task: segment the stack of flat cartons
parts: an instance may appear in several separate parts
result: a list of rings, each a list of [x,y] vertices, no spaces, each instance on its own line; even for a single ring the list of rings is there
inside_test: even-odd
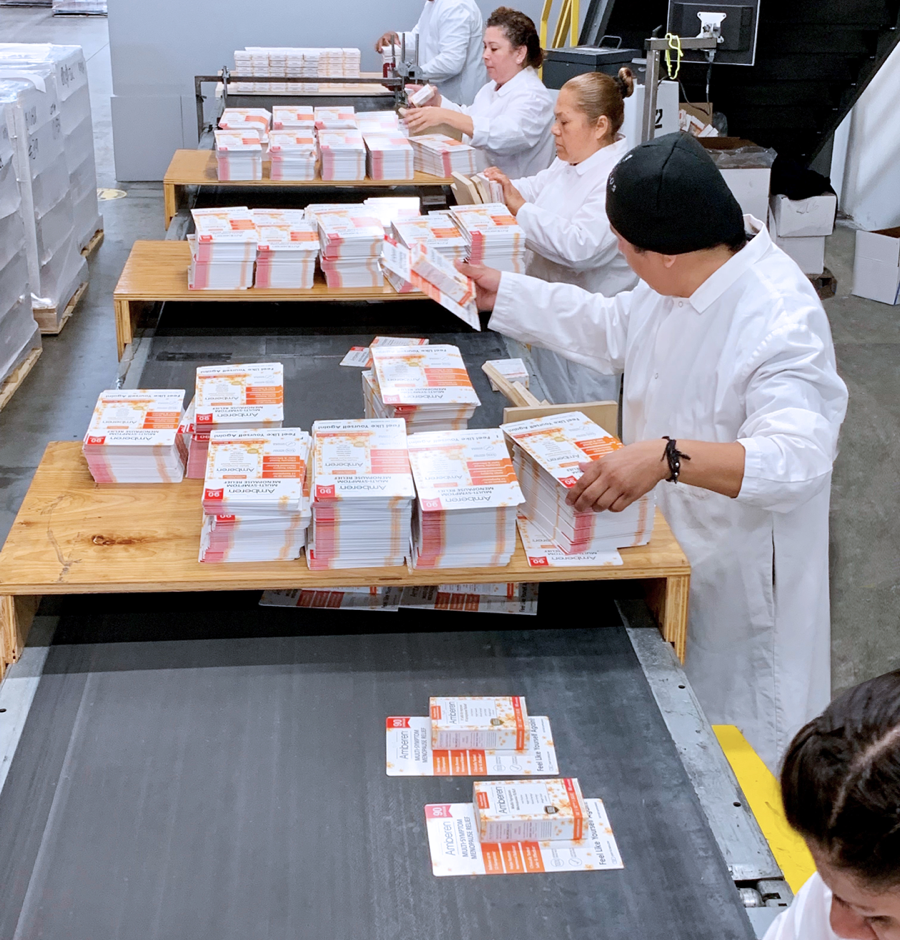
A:
[[[299,130],[294,132],[274,131],[269,136],[268,154],[271,162],[270,175],[271,180],[315,180],[317,161],[317,146],[315,134],[312,130],[304,131]]]
[[[329,287],[378,287],[384,283],[379,261],[384,237],[384,230],[378,219],[353,211],[347,210],[335,210],[316,213],[321,251],[321,266]]]
[[[462,231],[467,241],[469,259],[472,264],[485,265],[503,271],[523,274],[525,267],[526,235],[506,206],[500,202],[478,205],[454,206],[449,212]]]
[[[217,169],[217,178],[222,181],[245,180],[261,180],[263,167],[263,147],[257,133],[251,129],[244,132],[238,132],[218,130],[215,134]]]
[[[370,179],[377,180],[410,180],[414,179],[413,150],[407,138],[400,136],[391,136],[380,134],[367,134],[363,138],[367,153],[367,172]]]
[[[403,418],[409,432],[424,431],[463,430],[480,402],[470,380],[458,346],[440,344],[426,346],[372,347],[373,370],[363,373],[364,388],[371,389],[366,395],[367,410],[371,406],[373,416],[381,418]]]
[[[347,129],[345,130],[318,130],[318,139],[321,179],[326,180],[360,180],[365,178],[366,170],[366,147],[361,135],[357,129]]]
[[[255,132],[264,146],[268,144],[268,134],[271,127],[272,116],[269,110],[262,108],[225,108],[220,116],[218,124],[219,129],[238,133],[243,135],[250,131]]]
[[[403,565],[410,553],[411,515],[415,492],[409,466],[405,425],[399,420],[317,421],[313,427],[312,527],[307,558],[310,569],[381,567]]]
[[[190,466],[205,468],[210,434],[213,430],[233,430],[281,428],[283,421],[283,366],[280,362],[198,367],[196,374],[195,395],[192,403],[194,411],[190,447],[189,462]]]
[[[25,232],[24,242],[34,317],[44,332],[58,332],[64,317],[66,307],[81,284],[87,283],[88,272],[74,228],[74,216],[59,99],[55,63],[47,62],[40,66],[27,63],[0,68],[0,101],[4,102],[8,133],[14,149]],[[13,72],[22,77],[4,81],[3,74]]]
[[[264,288],[297,289],[309,289],[313,287],[316,261],[319,249],[318,229],[307,220],[303,210],[265,209],[254,209],[251,213],[258,236],[255,286]]]
[[[455,172],[470,176],[477,171],[477,155],[474,148],[445,135],[436,134],[410,137],[410,142],[414,149],[415,157],[415,170],[441,177],[449,177]]]
[[[795,260],[805,274],[817,276],[823,273],[825,266],[825,238],[833,232],[837,208],[837,197],[833,192],[793,201],[782,195],[772,195],[769,205],[769,230],[775,244]]]
[[[0,386],[33,350],[41,347],[40,330],[32,314],[31,293],[28,278],[28,264],[25,249],[25,230],[14,156],[14,147],[8,130],[6,110],[13,105],[2,100],[3,94],[0,90]]]
[[[297,429],[262,429],[211,432],[202,501],[204,513],[199,560],[206,563],[279,561],[298,558],[306,540],[306,531],[310,521],[309,498],[304,492],[311,439],[307,433]]]
[[[368,112],[364,111],[356,113],[357,127],[363,135],[386,135],[396,137],[408,137],[405,126],[400,124],[397,113],[393,111],[376,111]]]
[[[105,390],[100,394],[83,442],[83,450],[91,475],[97,483],[180,483],[184,477],[185,455],[179,433],[185,390]]]
[[[313,132],[315,128],[314,109],[310,106],[274,106],[272,110],[272,130],[292,132],[303,131]]]
[[[620,512],[579,512],[566,503],[566,495],[582,474],[579,464],[597,460],[623,447],[620,441],[578,411],[501,425],[513,445],[513,463],[526,500],[520,512],[542,534],[551,540],[566,554],[594,551],[607,551],[647,543],[652,533],[655,501],[653,490]]]
[[[398,242],[408,248],[418,244],[424,244],[433,251],[438,253],[451,262],[465,260],[468,250],[468,243],[462,232],[448,213],[433,212],[425,216],[409,219],[400,219],[393,223],[393,232]]]
[[[423,568],[506,566],[515,550],[517,506],[524,501],[501,431],[496,429],[412,433],[408,440],[410,459],[418,500],[414,526],[415,566]]]
[[[33,66],[41,68],[48,64],[54,67],[64,150],[69,179],[69,197],[72,202],[74,236],[79,250],[85,248],[102,226],[97,197],[97,180],[91,106],[86,64],[82,47],[73,45],[29,44],[0,44],[0,72],[10,66],[14,68]]]
[[[192,209],[196,233],[187,236],[191,253],[191,261],[188,280],[190,290],[204,289],[219,290],[244,289],[252,286],[257,249],[257,234],[252,215],[247,207],[231,207],[218,209]]]

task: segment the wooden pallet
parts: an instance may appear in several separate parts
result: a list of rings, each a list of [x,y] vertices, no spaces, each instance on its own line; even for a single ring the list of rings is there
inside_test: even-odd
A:
[[[76,307],[88,286],[88,282],[84,281],[78,288],[71,298],[58,322],[56,316],[56,308],[44,308],[35,310],[34,315],[42,335],[58,335],[74,313]]]
[[[104,239],[104,229],[98,229],[94,234],[87,245],[81,249],[81,254],[86,258],[90,258],[93,253],[100,245]]]
[[[808,276],[821,301],[835,297],[837,284],[837,279],[830,270],[826,268],[822,274],[818,276]]]
[[[6,406],[16,391],[22,384],[42,354],[42,348],[36,348],[31,351],[26,358],[8,377],[0,386],[0,412]]]

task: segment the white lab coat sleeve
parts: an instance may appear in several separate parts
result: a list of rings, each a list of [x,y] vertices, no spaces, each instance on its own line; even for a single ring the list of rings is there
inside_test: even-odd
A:
[[[469,113],[473,121],[473,133],[469,141],[472,146],[499,154],[514,154],[531,149],[541,144],[548,127],[547,103],[535,94],[512,97],[508,108],[501,115],[488,117],[484,112]]]
[[[465,68],[472,27],[472,13],[463,3],[443,8],[443,14],[440,20],[432,24],[432,28],[437,32],[440,38],[440,52],[428,61],[421,64],[420,69],[423,75],[431,82],[442,82],[455,77],[461,73]]]
[[[628,323],[635,291],[625,292],[609,298],[563,283],[549,283],[536,278],[504,272],[502,277],[489,327],[524,343],[537,345],[605,374],[618,374],[624,370]]]
[[[818,874],[814,873],[799,891],[790,908],[775,919],[765,934],[764,940],[840,940],[830,927],[830,912],[832,897]]]
[[[534,203],[552,176],[553,166],[551,163],[551,167],[543,170],[533,176],[516,179],[511,181],[512,185],[518,190],[527,203]]]
[[[606,194],[604,186],[593,193],[571,217],[564,217],[556,214],[550,209],[528,203],[517,212],[517,222],[525,230],[528,240],[528,247],[549,261],[576,269],[599,266],[612,260],[618,251],[617,240],[611,229],[605,210]]]
[[[846,411],[847,389],[836,370],[828,325],[823,311],[806,316],[799,315],[768,336],[750,358],[745,395],[746,417],[737,437],[746,451],[743,483],[737,499],[767,511],[787,512],[803,504],[828,483],[837,449],[838,432]]]

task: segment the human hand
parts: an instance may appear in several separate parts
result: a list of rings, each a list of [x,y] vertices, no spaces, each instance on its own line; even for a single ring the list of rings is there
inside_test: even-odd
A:
[[[650,440],[633,443],[591,462],[579,464],[583,474],[567,494],[566,502],[578,511],[621,511],[652,489],[659,482],[669,477],[669,468],[665,456],[666,441],[662,440]]]
[[[481,265],[473,265],[466,262],[455,261],[455,266],[462,273],[473,279],[476,287],[476,305],[479,311],[489,311],[493,310],[501,280],[501,271]]]
[[[524,205],[526,201],[512,183],[509,178],[496,167],[489,167],[484,172],[485,177],[500,184],[503,190],[503,198],[505,203],[512,214],[516,216],[519,209]]]
[[[374,47],[376,52],[381,53],[383,46],[398,45],[400,44],[398,33],[394,31],[387,31],[378,39]]]
[[[430,102],[421,107],[408,110],[402,118],[412,134],[415,134],[437,126],[446,123],[447,115],[453,113],[441,108],[432,106]]]

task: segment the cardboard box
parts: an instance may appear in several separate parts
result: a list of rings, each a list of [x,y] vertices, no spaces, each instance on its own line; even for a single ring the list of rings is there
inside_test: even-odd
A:
[[[747,140],[729,137],[701,138],[700,143],[708,150],[716,161],[722,175],[741,207],[743,213],[748,214],[761,221],[767,218],[769,207],[769,192],[771,172],[771,161],[769,152]],[[733,153],[748,148],[757,148],[759,155],[755,165],[753,151],[742,154]],[[736,166],[728,166],[729,162],[738,162],[744,165]],[[727,156],[734,154],[734,160],[730,160]],[[717,154],[725,155],[724,159],[718,158]]]
[[[768,216],[768,226],[773,242],[793,259],[805,274],[818,276],[823,273],[825,266],[825,236],[793,237],[783,237],[771,210]]]
[[[478,823],[479,836],[482,843],[500,843],[530,841],[575,841],[583,839],[587,810],[578,781],[575,777],[536,781],[476,781],[473,786],[473,803]]]
[[[852,294],[892,305],[900,305],[900,227],[871,232],[857,230]]]
[[[465,696],[461,697],[432,697],[429,701],[429,711],[432,723],[432,747],[437,750],[453,750],[480,749],[522,751],[528,749],[529,737],[526,702],[523,696]]]
[[[792,200],[781,194],[773,194],[770,200],[770,206],[780,237],[798,237],[827,236],[833,232],[837,208],[837,196],[831,192],[801,200]]]

